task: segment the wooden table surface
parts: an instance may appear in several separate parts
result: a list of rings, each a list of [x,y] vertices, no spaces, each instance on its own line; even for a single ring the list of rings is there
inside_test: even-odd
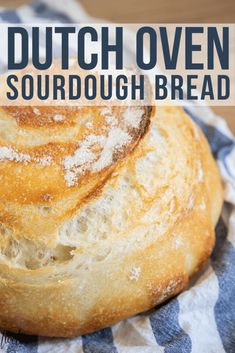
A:
[[[150,0],[120,0],[116,1],[108,0],[80,0],[86,10],[92,15],[118,23],[164,23],[235,23],[235,0]],[[214,111],[225,118],[233,132],[235,135],[235,107],[224,107],[213,107]],[[0,6],[14,8],[22,4],[31,2],[28,0],[0,0]]]

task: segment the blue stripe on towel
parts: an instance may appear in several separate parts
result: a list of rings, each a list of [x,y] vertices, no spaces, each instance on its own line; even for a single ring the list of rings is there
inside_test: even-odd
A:
[[[206,137],[210,145],[213,154],[216,159],[221,161],[226,171],[230,177],[233,177],[232,173],[231,175],[230,167],[227,165],[226,158],[232,151],[235,146],[235,140],[232,139],[225,135],[218,129],[211,125],[209,125],[205,123],[194,113],[186,108],[184,108],[185,110],[194,121],[197,125],[199,125]]]
[[[235,249],[231,243],[227,239],[227,227],[221,218],[216,228],[216,245],[212,257],[212,266],[217,276],[219,285],[219,296],[216,304],[214,310],[216,323],[224,348],[227,353],[234,353],[235,351],[235,277]]]
[[[20,23],[21,22],[20,18],[17,13],[16,11],[12,10],[4,10],[6,11],[1,11],[0,14],[0,22],[16,23]]]
[[[20,334],[7,333],[6,336],[8,344],[7,351],[7,353],[37,353],[38,345],[38,338],[35,336],[31,336]]]
[[[180,327],[178,319],[179,309],[179,303],[176,297],[170,301],[158,308],[157,310],[150,314],[150,321],[155,338],[158,344],[164,347],[164,353],[187,353],[191,352],[192,347],[192,343],[190,338],[188,334]]]
[[[117,350],[115,346],[113,341],[113,337],[111,328],[106,328],[104,329],[94,333],[89,334],[82,336],[83,348],[84,353],[117,353]]]
[[[209,125],[205,123],[194,113],[190,110],[186,108],[184,108],[184,109],[195,122],[196,124],[200,126],[200,127],[204,133],[210,145],[213,154],[215,158],[224,159],[228,153],[232,150],[235,144],[235,141],[230,138],[222,133],[222,132],[215,127],[211,125]],[[221,155],[221,151],[222,153],[223,151],[222,156]]]
[[[39,2],[35,2],[37,3],[32,4],[32,8],[35,12],[35,14],[37,17],[50,20],[55,21],[58,23],[71,23],[71,18],[65,14],[57,11],[55,10],[53,10],[44,3]]]

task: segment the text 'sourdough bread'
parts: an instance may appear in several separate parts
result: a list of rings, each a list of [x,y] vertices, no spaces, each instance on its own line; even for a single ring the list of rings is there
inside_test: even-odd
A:
[[[218,171],[202,132],[180,108],[161,107],[153,111],[149,124],[150,108],[88,108],[74,109],[38,107],[18,108],[2,107],[0,113],[0,293],[0,327],[10,331],[49,336],[70,336],[82,334],[111,325],[119,320],[151,308],[186,288],[190,276],[198,270],[211,253],[214,243],[214,228],[220,213],[222,204],[222,189]]]

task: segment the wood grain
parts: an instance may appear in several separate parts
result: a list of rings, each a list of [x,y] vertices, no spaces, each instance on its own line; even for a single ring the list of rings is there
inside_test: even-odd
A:
[[[178,1],[172,0],[121,0],[117,1],[105,0],[93,1],[95,0],[80,0],[84,7],[91,15],[115,22],[124,23],[198,23],[235,23],[235,0],[182,0]],[[235,133],[235,107],[214,107],[213,110],[218,114],[225,118],[233,132]],[[14,8],[24,3],[28,3],[31,1],[25,0],[0,0],[0,6]]]
[[[235,0],[182,0],[178,1],[172,0],[121,0],[117,1],[103,0],[96,1],[92,0],[81,0],[81,2],[84,6],[92,15],[108,19],[115,22],[156,23],[191,23],[195,22],[200,23],[232,23],[235,19]]]

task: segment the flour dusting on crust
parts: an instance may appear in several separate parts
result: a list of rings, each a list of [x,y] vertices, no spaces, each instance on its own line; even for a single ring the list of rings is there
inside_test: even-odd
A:
[[[114,155],[125,149],[132,141],[133,137],[130,133],[131,129],[136,129],[139,127],[144,115],[144,111],[142,107],[131,108],[126,108],[123,113],[123,120],[121,126],[119,126],[119,121],[111,108],[103,108],[100,113],[105,117],[106,127],[104,124],[104,131],[103,135],[96,135],[92,134],[87,136],[84,141],[81,142],[73,155],[67,156],[63,159],[62,164],[65,171],[65,179],[67,187],[72,187],[78,185],[79,175],[84,175],[87,171],[98,172],[105,168],[110,166],[114,160]]]
[[[52,159],[50,156],[46,156],[41,158],[32,157],[28,154],[23,153],[19,152],[11,147],[1,146],[0,149],[0,160],[1,162],[6,161],[13,161],[17,163],[22,163],[27,164],[31,162],[34,162],[42,166],[47,166],[51,164],[52,163]]]
[[[139,266],[138,267],[134,266],[134,268],[133,266],[130,272],[129,279],[132,281],[138,281],[141,273],[141,270]]]
[[[17,109],[8,109],[9,121],[13,117],[16,121],[16,127],[14,124],[12,129],[16,136],[14,140],[11,136],[10,144],[6,144],[7,140],[4,135],[3,141],[0,141],[0,162],[8,161],[25,164],[34,163],[44,166],[56,165],[63,174],[65,187],[72,187],[77,186],[86,173],[97,173],[110,166],[118,160],[122,158],[134,148],[137,142],[144,132],[144,127],[147,123],[150,111],[149,107],[112,107],[98,108],[94,110],[85,109],[78,112],[76,109],[65,110],[57,109],[39,109],[35,106],[27,110]],[[17,129],[21,124],[23,128]],[[12,142],[16,140],[19,145]],[[56,121],[58,124],[51,124]],[[63,120],[65,124],[60,124]],[[63,137],[60,142],[60,136]],[[27,146],[22,149],[21,146]],[[24,141],[28,142],[28,146]]]
[[[102,135],[90,135],[83,141],[75,152],[73,156],[67,156],[63,161],[63,165],[65,169],[65,178],[67,186],[71,187],[77,185],[77,178],[79,174],[83,174],[89,170],[94,172],[99,171],[108,166],[112,164],[114,153],[117,152],[131,141],[131,137],[128,133],[124,131],[119,128],[111,129],[108,136]],[[100,155],[91,149],[96,147],[97,151],[101,150]]]

